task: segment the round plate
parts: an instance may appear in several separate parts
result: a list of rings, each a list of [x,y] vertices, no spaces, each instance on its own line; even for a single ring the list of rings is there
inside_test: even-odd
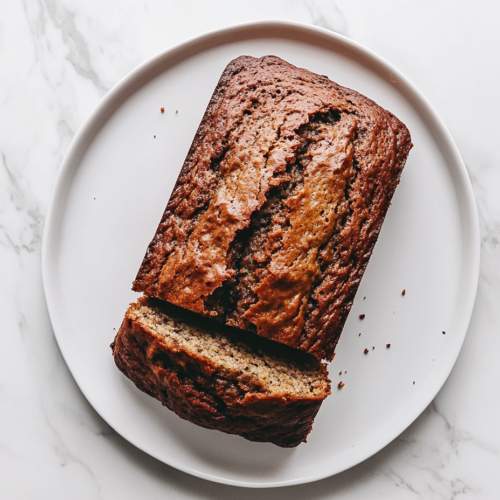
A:
[[[46,220],[42,259],[43,279],[49,312],[60,349],[77,383],[96,411],[121,435],[143,451],[176,468],[213,481],[251,487],[281,486],[312,481],[343,471],[376,453],[409,426],[433,399],[449,375],[463,343],[475,299],[479,265],[479,235],[476,209],[468,175],[457,149],[442,122],[419,91],[390,64],[353,41],[323,29],[291,22],[258,22],[215,31],[176,46],[145,62],[114,87],[75,137],[60,169]],[[307,442],[294,449],[281,449],[273,445],[252,443],[238,437],[204,429],[182,420],[133,386],[115,367],[109,347],[129,303],[137,298],[130,288],[147,246],[154,234],[186,154],[222,71],[232,59],[244,54],[258,57],[272,54],[361,92],[398,116],[410,129],[414,146],[338,346],[336,359],[329,365],[334,392],[323,404]],[[337,389],[339,380],[346,386]]]

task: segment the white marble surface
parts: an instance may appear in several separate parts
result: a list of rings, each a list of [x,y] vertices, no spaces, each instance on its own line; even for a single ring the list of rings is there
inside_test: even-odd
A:
[[[235,498],[292,499],[500,499],[500,335],[500,170],[497,149],[500,138],[500,100],[496,96],[500,74],[498,59],[500,48],[500,4],[492,0],[422,0],[254,1],[88,0],[0,0],[0,274],[1,326],[0,371],[0,499],[229,499]],[[471,176],[479,210],[482,235],[482,263],[477,302],[465,344],[453,372],[437,398],[408,430],[374,457],[344,473],[310,485],[258,491],[218,485],[180,473],[137,450],[108,427],[83,397],[60,355],[47,313],[40,274],[40,252],[44,218],[56,172],[73,136],[109,88],[141,62],[173,44],[208,30],[239,22],[268,18],[281,18],[309,22],[342,33],[376,51],[404,72],[429,98],[454,136]]]

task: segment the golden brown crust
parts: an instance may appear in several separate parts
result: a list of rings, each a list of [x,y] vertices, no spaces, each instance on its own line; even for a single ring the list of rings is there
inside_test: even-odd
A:
[[[270,442],[282,447],[293,447],[305,441],[312,427],[313,420],[323,401],[330,392],[329,383],[324,365],[317,364],[319,379],[326,381],[325,390],[320,394],[299,397],[287,396],[278,397],[265,390],[265,386],[251,387],[241,374],[231,373],[229,366],[224,374],[212,359],[199,355],[194,355],[180,345],[174,349],[160,336],[140,321],[137,312],[141,302],[130,307],[111,347],[117,367],[142,391],[156,398],[182,418],[204,427],[242,436],[252,441]],[[302,363],[294,352],[283,353],[283,346],[278,346],[278,350],[271,349],[273,355],[288,357],[294,363]],[[179,321],[178,312],[153,302]],[[257,342],[250,349],[262,349],[263,345],[257,337],[253,336]],[[191,325],[192,317],[184,316],[185,321]],[[234,341],[230,333],[225,336],[230,343]],[[306,361],[306,366],[315,362],[312,357]],[[142,299],[142,303],[148,302],[152,299]]]
[[[365,97],[306,70],[297,68],[274,56],[257,59],[243,56],[231,62],[224,72],[207,109],[154,239],[150,245],[134,284],[134,289],[171,302],[313,354],[319,359],[332,359],[336,345],[372,251],[411,146],[410,133],[398,119]]]

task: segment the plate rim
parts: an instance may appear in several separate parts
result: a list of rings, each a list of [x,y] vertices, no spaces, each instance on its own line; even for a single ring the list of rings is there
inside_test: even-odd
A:
[[[64,360],[77,385],[94,410],[122,437],[144,452],[169,466],[200,478],[228,485],[257,488],[281,487],[307,483],[323,479],[342,472],[368,459],[389,444],[413,423],[437,395],[445,383],[454,367],[464,342],[473,312],[479,279],[480,257],[480,236],[478,212],[469,175],[458,148],[446,126],[426,97],[400,70],[370,49],[355,41],[335,32],[305,23],[278,19],[255,21],[235,24],[208,31],[178,43],[154,55],[132,70],[108,91],[78,130],[66,152],[56,175],[46,214],[42,238],[41,261],[42,282],[49,315],[56,340]],[[169,56],[174,57],[200,44],[205,44],[201,52],[210,46],[205,42],[210,42],[215,46],[223,45],[218,39],[243,32],[261,29],[268,32],[269,38],[284,38],[280,33],[272,35],[270,31],[284,28],[304,34],[308,32],[331,40],[333,44],[344,46],[351,50],[355,49],[396,78],[400,92],[405,91],[410,99],[419,103],[418,109],[436,128],[450,155],[446,162],[458,177],[454,184],[462,188],[459,199],[461,221],[471,235],[469,246],[463,257],[463,261],[469,261],[466,267],[469,272],[462,274],[467,285],[460,283],[460,295],[466,297],[461,301],[467,305],[462,310],[461,330],[456,355],[450,366],[440,372],[440,377],[429,392],[427,403],[396,429],[393,437],[382,446],[373,450],[363,458],[355,460],[341,468],[316,475],[289,480],[266,482],[241,481],[211,474],[168,462],[147,450],[135,439],[117,430],[101,413],[94,403],[92,395],[85,388],[74,360],[68,361],[69,348],[65,343],[63,335],[58,334],[61,325],[58,319],[57,282],[52,271],[56,265],[53,250],[58,238],[58,226],[68,191],[65,187],[71,183],[73,173],[77,171],[86,143],[92,140],[116,109],[115,103],[126,98],[128,90],[163,59]],[[164,70],[171,68],[175,63],[170,63]],[[259,39],[250,34],[247,39]]]

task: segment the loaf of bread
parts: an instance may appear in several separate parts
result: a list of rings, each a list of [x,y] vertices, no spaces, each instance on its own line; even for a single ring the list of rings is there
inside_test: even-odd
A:
[[[200,125],[156,233],[148,249],[132,289],[215,318],[226,323],[311,353],[319,359],[331,360],[359,284],[371,254],[412,144],[408,130],[395,116],[359,93],[337,85],[327,78],[296,67],[274,56],[257,58],[242,56],[231,62],[223,73]]]
[[[156,299],[141,298],[137,303],[131,305],[111,347],[116,365],[139,389],[156,398],[182,418],[204,427],[242,436],[251,441],[270,442],[282,447],[294,447],[304,441],[311,429],[313,420],[323,401],[331,391],[325,366],[312,356],[254,335],[239,331]]]

